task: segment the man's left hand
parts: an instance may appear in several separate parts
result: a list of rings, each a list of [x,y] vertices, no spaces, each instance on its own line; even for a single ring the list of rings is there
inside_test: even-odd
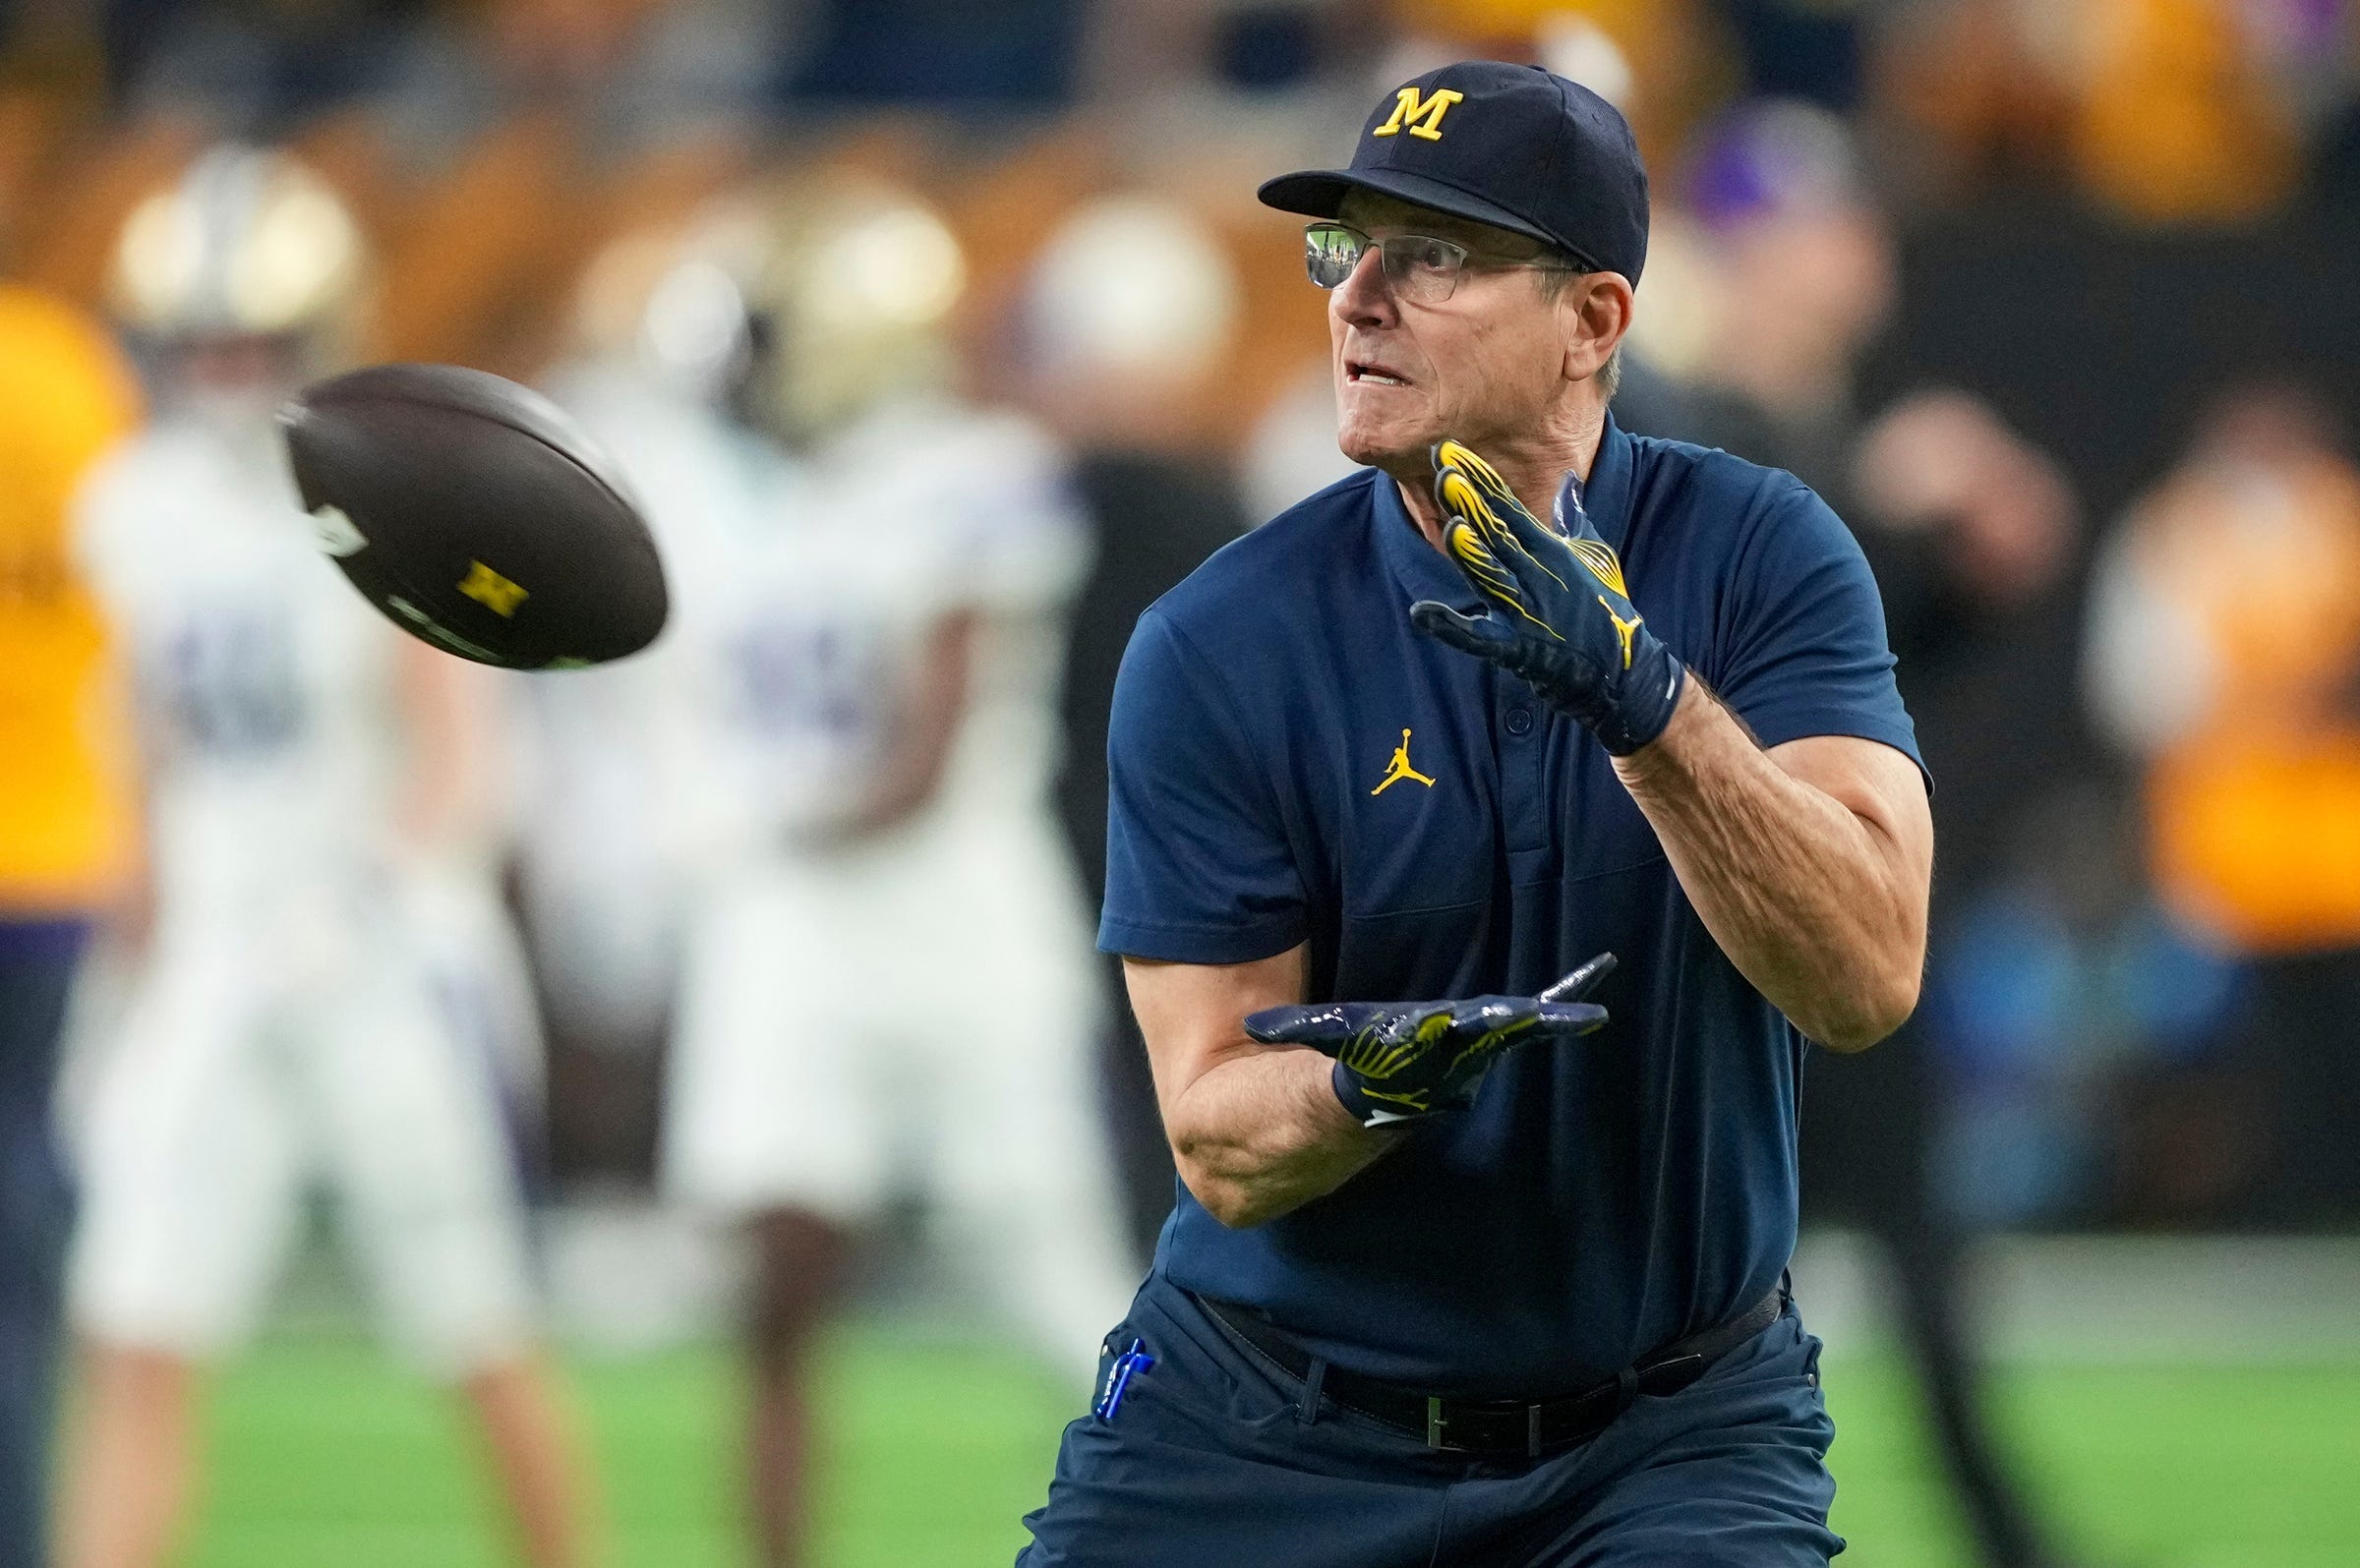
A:
[[[1515,672],[1545,700],[1586,725],[1615,755],[1626,755],[1656,738],[1668,725],[1685,680],[1685,668],[1647,628],[1628,596],[1621,562],[1587,518],[1576,494],[1566,492],[1568,536],[1561,536],[1532,516],[1493,467],[1456,440],[1444,440],[1432,450],[1446,552],[1487,605],[1486,612],[1470,616],[1436,601],[1421,601],[1411,607],[1412,622],[1423,632]]]
[[[1535,997],[1488,995],[1466,1000],[1411,1003],[1336,1003],[1290,1005],[1258,1011],[1243,1020],[1247,1036],[1263,1044],[1308,1046],[1332,1059],[1331,1083],[1340,1104],[1362,1126],[1376,1128],[1468,1107],[1485,1074],[1507,1053],[1538,1043],[1562,1043],[1595,1031],[1608,1020],[1606,1010],[1582,1000],[1617,963],[1612,953],[1597,956]]]

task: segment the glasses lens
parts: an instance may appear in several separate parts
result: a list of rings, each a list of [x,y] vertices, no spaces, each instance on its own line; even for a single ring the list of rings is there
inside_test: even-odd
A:
[[[1306,264],[1309,278],[1323,289],[1332,289],[1345,282],[1357,265],[1369,243],[1365,236],[1339,224],[1314,224],[1306,229]]]
[[[1453,243],[1426,236],[1404,235],[1387,237],[1383,243],[1383,261],[1387,278],[1402,297],[1434,304],[1449,297],[1467,258],[1467,251]]]

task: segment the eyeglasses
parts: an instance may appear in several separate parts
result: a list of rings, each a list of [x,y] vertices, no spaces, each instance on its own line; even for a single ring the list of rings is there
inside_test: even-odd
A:
[[[1382,271],[1398,298],[1431,305],[1447,300],[1469,264],[1488,269],[1573,270],[1567,263],[1552,260],[1509,261],[1474,258],[1465,247],[1436,237],[1405,234],[1375,238],[1338,222],[1320,222],[1306,227],[1306,270],[1312,282],[1324,289],[1333,289],[1349,279],[1370,248],[1380,251]]]

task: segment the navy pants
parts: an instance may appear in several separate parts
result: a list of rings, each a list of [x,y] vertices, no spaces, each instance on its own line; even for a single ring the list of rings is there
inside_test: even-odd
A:
[[[49,1439],[58,1367],[63,1260],[71,1219],[71,1200],[52,1123],[52,1101],[66,1004],[84,934],[78,924],[0,922],[0,1568],[39,1568],[44,1562]]]
[[[1026,1519],[1034,1540],[1018,1558],[1019,1568],[1796,1568],[1825,1564],[1844,1544],[1825,1525],[1835,1486],[1823,1461],[1834,1431],[1817,1383],[1818,1345],[1793,1310],[1720,1360],[1693,1385],[1671,1397],[1642,1397],[1600,1436],[1532,1461],[1428,1450],[1420,1437],[1322,1403],[1307,1411],[1303,1384],[1274,1370],[1159,1274],[1151,1276],[1108,1345],[1118,1350],[1141,1338],[1156,1365],[1134,1377],[1111,1421],[1089,1415],[1067,1426],[1046,1506]]]

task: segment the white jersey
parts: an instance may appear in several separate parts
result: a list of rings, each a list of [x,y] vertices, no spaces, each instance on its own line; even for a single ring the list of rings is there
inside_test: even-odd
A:
[[[163,423],[111,454],[83,492],[78,543],[85,565],[128,650],[149,788],[151,852],[161,907],[205,911],[207,918],[286,918],[300,928],[306,905],[384,873],[395,779],[393,631],[377,617],[321,552],[266,429],[238,435],[193,422]]]
[[[313,1185],[329,1185],[394,1334],[429,1366],[459,1375],[514,1355],[532,1332],[521,1215],[486,1027],[464,1027],[436,991],[500,976],[478,957],[498,923],[478,879],[438,880],[396,848],[392,820],[405,760],[398,743],[397,638],[319,551],[264,421],[241,434],[195,422],[165,423],[117,451],[93,476],[83,497],[79,546],[133,664],[148,787],[155,924],[93,1079],[81,1141],[85,1202],[73,1265],[72,1309],[84,1331],[110,1342],[208,1357],[237,1344],[257,1323]],[[471,949],[455,966],[437,962],[436,930]],[[462,1004],[489,1016],[496,997]]]
[[[679,926],[692,896],[693,875],[710,852],[742,837],[723,828],[724,802],[738,796],[712,778],[698,694],[706,667],[695,631],[714,582],[731,568],[716,558],[720,541],[759,534],[759,520],[790,504],[796,475],[781,453],[722,416],[622,370],[578,364],[554,375],[548,388],[613,457],[657,541],[672,598],[671,624],[651,649],[623,662],[528,681],[529,784],[521,793],[534,807],[520,825],[524,885],[536,951],[548,976],[551,1004],[575,1024],[636,1038],[658,1029],[674,984]]]
[[[678,584],[683,627],[703,667],[697,704],[713,780],[750,842],[776,844],[793,829],[856,808],[893,737],[899,702],[942,618],[969,610],[981,617],[963,717],[941,789],[913,831],[928,825],[990,833],[1043,814],[1058,752],[1056,707],[1065,607],[1088,566],[1084,529],[1065,494],[1062,458],[1038,429],[1017,416],[926,402],[883,410],[815,453],[767,505],[717,517],[706,558]]]
[[[705,554],[674,575],[704,776],[718,787],[736,836],[691,923],[668,1090],[663,1178],[675,1196],[720,1216],[795,1208],[859,1227],[913,1175],[936,1199],[946,1248],[1050,1354],[1086,1375],[1103,1329],[1136,1288],[1116,1236],[1090,1061],[1100,997],[1082,892],[1050,811],[1064,610],[1088,564],[1057,450],[1024,419],[931,404],[885,410],[812,455],[768,505],[718,517]],[[909,822],[852,842],[796,833],[858,810],[894,741],[903,700],[945,615],[976,616],[968,685],[940,788]]]

